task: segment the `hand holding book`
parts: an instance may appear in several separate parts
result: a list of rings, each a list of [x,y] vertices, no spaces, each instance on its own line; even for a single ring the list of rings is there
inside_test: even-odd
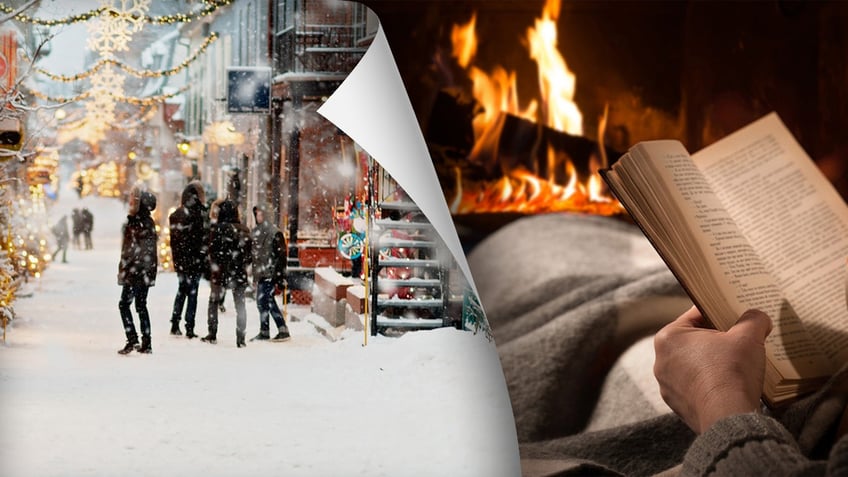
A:
[[[602,172],[611,189],[638,224],[706,318],[719,330],[728,330],[745,311],[754,307],[771,316],[774,328],[766,342],[767,361],[763,396],[768,405],[779,405],[818,388],[826,378],[848,360],[848,320],[842,276],[848,249],[848,207],[775,114],[771,114],[691,156],[678,141],[650,141],[637,144],[608,170]]]
[[[706,328],[707,324],[698,310],[693,307],[657,333],[655,339],[656,361],[654,371],[664,400],[695,433],[702,433],[720,419],[731,415],[754,412],[759,409],[765,366],[765,340],[772,328],[770,318],[759,310],[747,310],[726,333]],[[747,365],[739,366],[740,361]]]

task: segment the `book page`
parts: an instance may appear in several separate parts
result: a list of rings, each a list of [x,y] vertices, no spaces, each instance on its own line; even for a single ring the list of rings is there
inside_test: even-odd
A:
[[[775,114],[771,114],[693,155],[695,161],[763,262],[767,270],[774,276],[784,295],[797,313],[814,339],[837,367],[848,360],[848,309],[845,301],[844,266],[848,251],[848,207]]]
[[[666,235],[655,235],[658,248],[691,296],[717,328],[725,330],[731,327],[744,311],[751,308],[760,309],[773,318],[773,329],[768,339],[767,352],[783,378],[790,379],[828,374],[831,366],[823,356],[752,247],[704,176],[680,143],[675,141],[651,141],[641,143],[630,150],[631,158],[622,158],[624,167],[613,166],[613,169],[629,169],[633,166],[642,173],[640,177],[625,176],[650,183],[650,187],[628,187],[632,190],[648,189],[637,201],[641,204],[659,204],[641,222],[665,225],[650,228],[665,229]]]

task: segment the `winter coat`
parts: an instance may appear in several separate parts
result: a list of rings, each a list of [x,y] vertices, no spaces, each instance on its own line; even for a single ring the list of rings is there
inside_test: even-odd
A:
[[[217,224],[212,225],[209,238],[209,254],[211,269],[211,284],[220,285],[230,289],[240,287],[246,287],[248,283],[247,267],[249,266],[251,254],[251,242],[249,229],[238,221],[238,214],[236,204],[230,201],[225,201],[220,206]]]
[[[209,273],[209,261],[207,247],[207,240],[211,229],[205,207],[197,196],[197,190],[190,185],[183,190],[182,205],[169,215],[170,237],[170,243],[175,271],[182,274],[201,275],[208,279]]]
[[[93,231],[93,220],[94,222],[93,214],[85,207],[80,213],[80,228],[82,233],[89,233]]]
[[[69,239],[69,235],[67,223],[67,216],[63,216],[52,228],[51,230],[55,237],[60,247],[66,245]]]
[[[286,241],[282,231],[266,220],[252,229],[251,237],[253,250],[252,260],[253,280],[258,281],[272,279],[274,283],[281,285],[284,283],[286,268]]]
[[[144,196],[137,213],[128,215],[127,220],[123,227],[123,235],[118,274],[118,284],[136,286],[141,285],[154,286],[158,267],[157,244],[158,237],[155,229],[155,225],[150,213],[150,199]],[[155,198],[150,194],[153,199],[153,208],[155,208]]]
[[[74,209],[71,216],[72,220],[72,232],[75,236],[79,236],[80,233],[83,233],[84,223],[84,218],[82,213],[79,209]]]

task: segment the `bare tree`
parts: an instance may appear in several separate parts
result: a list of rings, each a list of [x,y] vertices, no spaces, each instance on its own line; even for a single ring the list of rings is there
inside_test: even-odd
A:
[[[65,103],[50,105],[42,105],[34,106],[27,103],[22,93],[21,87],[24,81],[31,76],[34,65],[42,54],[42,50],[53,37],[49,36],[40,39],[33,52],[28,52],[30,62],[25,66],[26,70],[15,78],[13,85],[9,88],[0,85],[0,132],[5,131],[12,135],[16,131],[23,134],[25,125],[30,113],[43,109],[56,109],[62,107]],[[39,128],[26,134],[21,139],[22,143],[17,150],[9,148],[0,148],[0,164],[14,158],[22,162],[35,153],[32,146],[44,128]],[[0,17],[0,25],[13,19],[18,15],[28,10],[37,8],[41,0],[29,0],[15,10]]]

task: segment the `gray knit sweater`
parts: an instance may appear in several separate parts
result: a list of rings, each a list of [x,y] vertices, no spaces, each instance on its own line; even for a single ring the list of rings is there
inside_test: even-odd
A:
[[[724,418],[696,439],[685,456],[681,475],[689,476],[726,475],[803,476],[848,475],[848,470],[843,459],[834,459],[834,465],[828,468],[828,463],[824,461],[811,460],[804,456],[792,435],[777,421],[770,417],[753,413]],[[834,450],[840,450],[839,445]]]
[[[848,435],[837,439],[836,432],[848,401],[848,368],[843,368],[818,393],[791,406],[777,418],[755,413],[732,416],[721,420],[693,441],[684,458],[681,475],[706,476],[711,475],[826,476],[848,476]]]

